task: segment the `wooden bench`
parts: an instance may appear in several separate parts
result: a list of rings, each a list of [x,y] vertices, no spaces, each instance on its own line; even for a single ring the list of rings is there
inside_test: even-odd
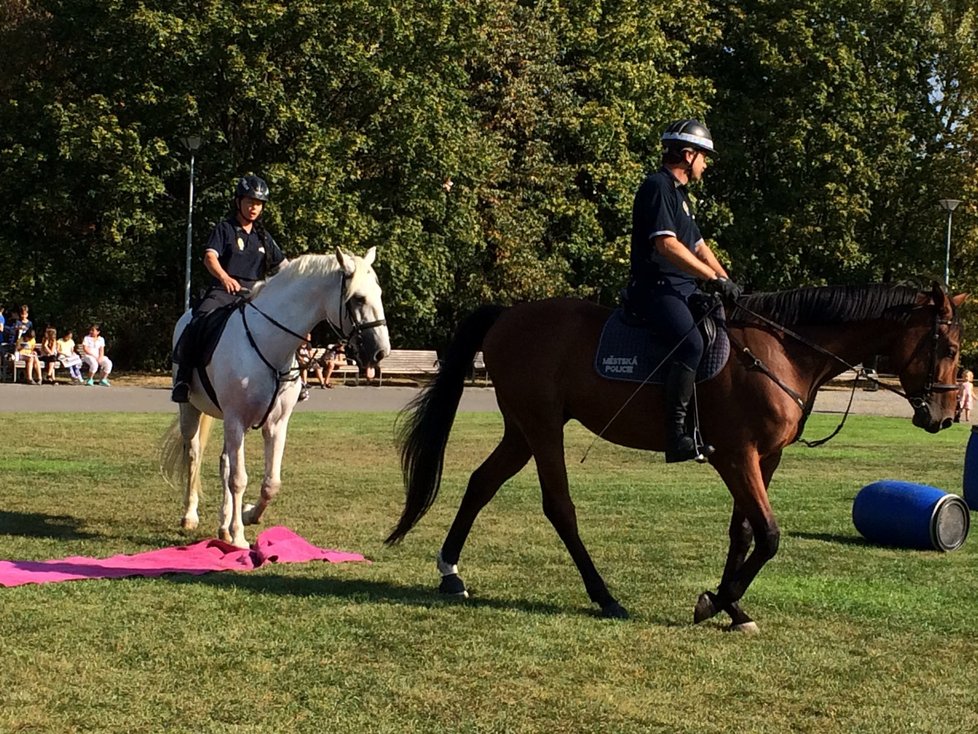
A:
[[[26,369],[26,362],[18,352],[4,352],[0,358],[0,380],[16,383],[19,372]],[[84,353],[83,345],[76,345],[75,352],[81,357]],[[63,369],[63,365],[59,361],[55,363],[55,374]],[[42,364],[42,371],[46,368]],[[35,353],[39,354],[38,349]]]
[[[357,365],[347,362],[345,355],[341,353],[334,361],[334,365],[330,380],[342,378],[344,386],[347,384],[347,380],[351,375],[354,379],[354,384],[359,386],[359,377],[360,371]],[[320,364],[325,373],[325,366],[322,361],[328,349],[321,347],[313,349],[311,353],[312,358]],[[308,372],[315,372],[309,367],[307,374],[307,378],[309,377]]]
[[[405,350],[393,349],[389,355],[380,362],[378,384],[382,385],[384,377],[400,376],[415,377],[424,377],[436,374],[439,368],[439,363],[437,352],[433,350]]]

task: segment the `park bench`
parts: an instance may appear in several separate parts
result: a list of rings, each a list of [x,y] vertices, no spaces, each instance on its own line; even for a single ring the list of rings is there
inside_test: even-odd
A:
[[[16,384],[18,378],[18,373],[26,368],[26,362],[17,352],[4,352],[0,358],[0,381],[8,381]],[[84,352],[83,346],[78,344],[75,349],[76,353],[81,357]],[[55,362],[55,373],[63,369],[63,365],[59,362]]]
[[[380,372],[377,384],[382,385],[384,377],[402,376],[412,378],[426,377],[436,374],[439,368],[439,363],[437,352],[433,350],[408,350],[394,349],[380,362]]]
[[[355,386],[359,384],[359,377],[360,371],[358,366],[354,363],[348,362],[344,354],[340,354],[334,361],[334,367],[332,372],[331,379],[342,379],[345,386],[349,377],[353,377]],[[311,357],[321,364],[327,349],[322,347],[312,349]],[[315,373],[310,368],[309,373]],[[307,374],[310,380],[312,378]],[[324,364],[323,368],[325,372]]]

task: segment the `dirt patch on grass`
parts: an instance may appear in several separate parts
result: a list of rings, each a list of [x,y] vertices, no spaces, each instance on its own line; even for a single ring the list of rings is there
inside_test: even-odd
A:
[[[112,384],[118,386],[169,389],[172,387],[172,379],[170,373],[166,372],[156,372],[152,373],[140,372],[113,372],[110,377]]]

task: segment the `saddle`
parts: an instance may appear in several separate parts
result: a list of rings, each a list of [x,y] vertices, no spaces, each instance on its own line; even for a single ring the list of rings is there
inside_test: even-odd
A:
[[[173,355],[173,361],[179,364],[188,363],[197,370],[201,378],[205,380],[204,371],[210,363],[231,314],[242,307],[245,302],[240,300],[195,317],[188,323],[179,339]]]
[[[595,368],[599,375],[607,379],[656,384],[664,384],[667,372],[663,361],[675,345],[674,339],[667,340],[657,334],[655,323],[637,316],[620,306],[614,310],[603,327],[595,355]],[[721,304],[699,324],[704,341],[704,355],[698,367],[696,381],[702,382],[713,377],[724,367],[730,356],[730,345],[725,326],[725,315]],[[712,301],[705,303],[691,302],[694,318],[698,320],[712,307]]]

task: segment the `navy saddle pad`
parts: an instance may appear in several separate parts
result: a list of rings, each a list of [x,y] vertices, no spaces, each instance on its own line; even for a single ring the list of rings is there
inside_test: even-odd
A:
[[[659,384],[665,383],[666,369],[659,369],[649,378],[650,372],[658,367],[675,344],[665,342],[646,326],[632,326],[624,322],[622,308],[616,308],[606,322],[600,338],[595,358],[595,368],[600,375],[608,379]],[[704,355],[697,372],[697,381],[704,381],[716,375],[725,366],[730,354],[730,345],[722,315],[718,313],[711,317],[716,324],[715,338],[707,343]]]

